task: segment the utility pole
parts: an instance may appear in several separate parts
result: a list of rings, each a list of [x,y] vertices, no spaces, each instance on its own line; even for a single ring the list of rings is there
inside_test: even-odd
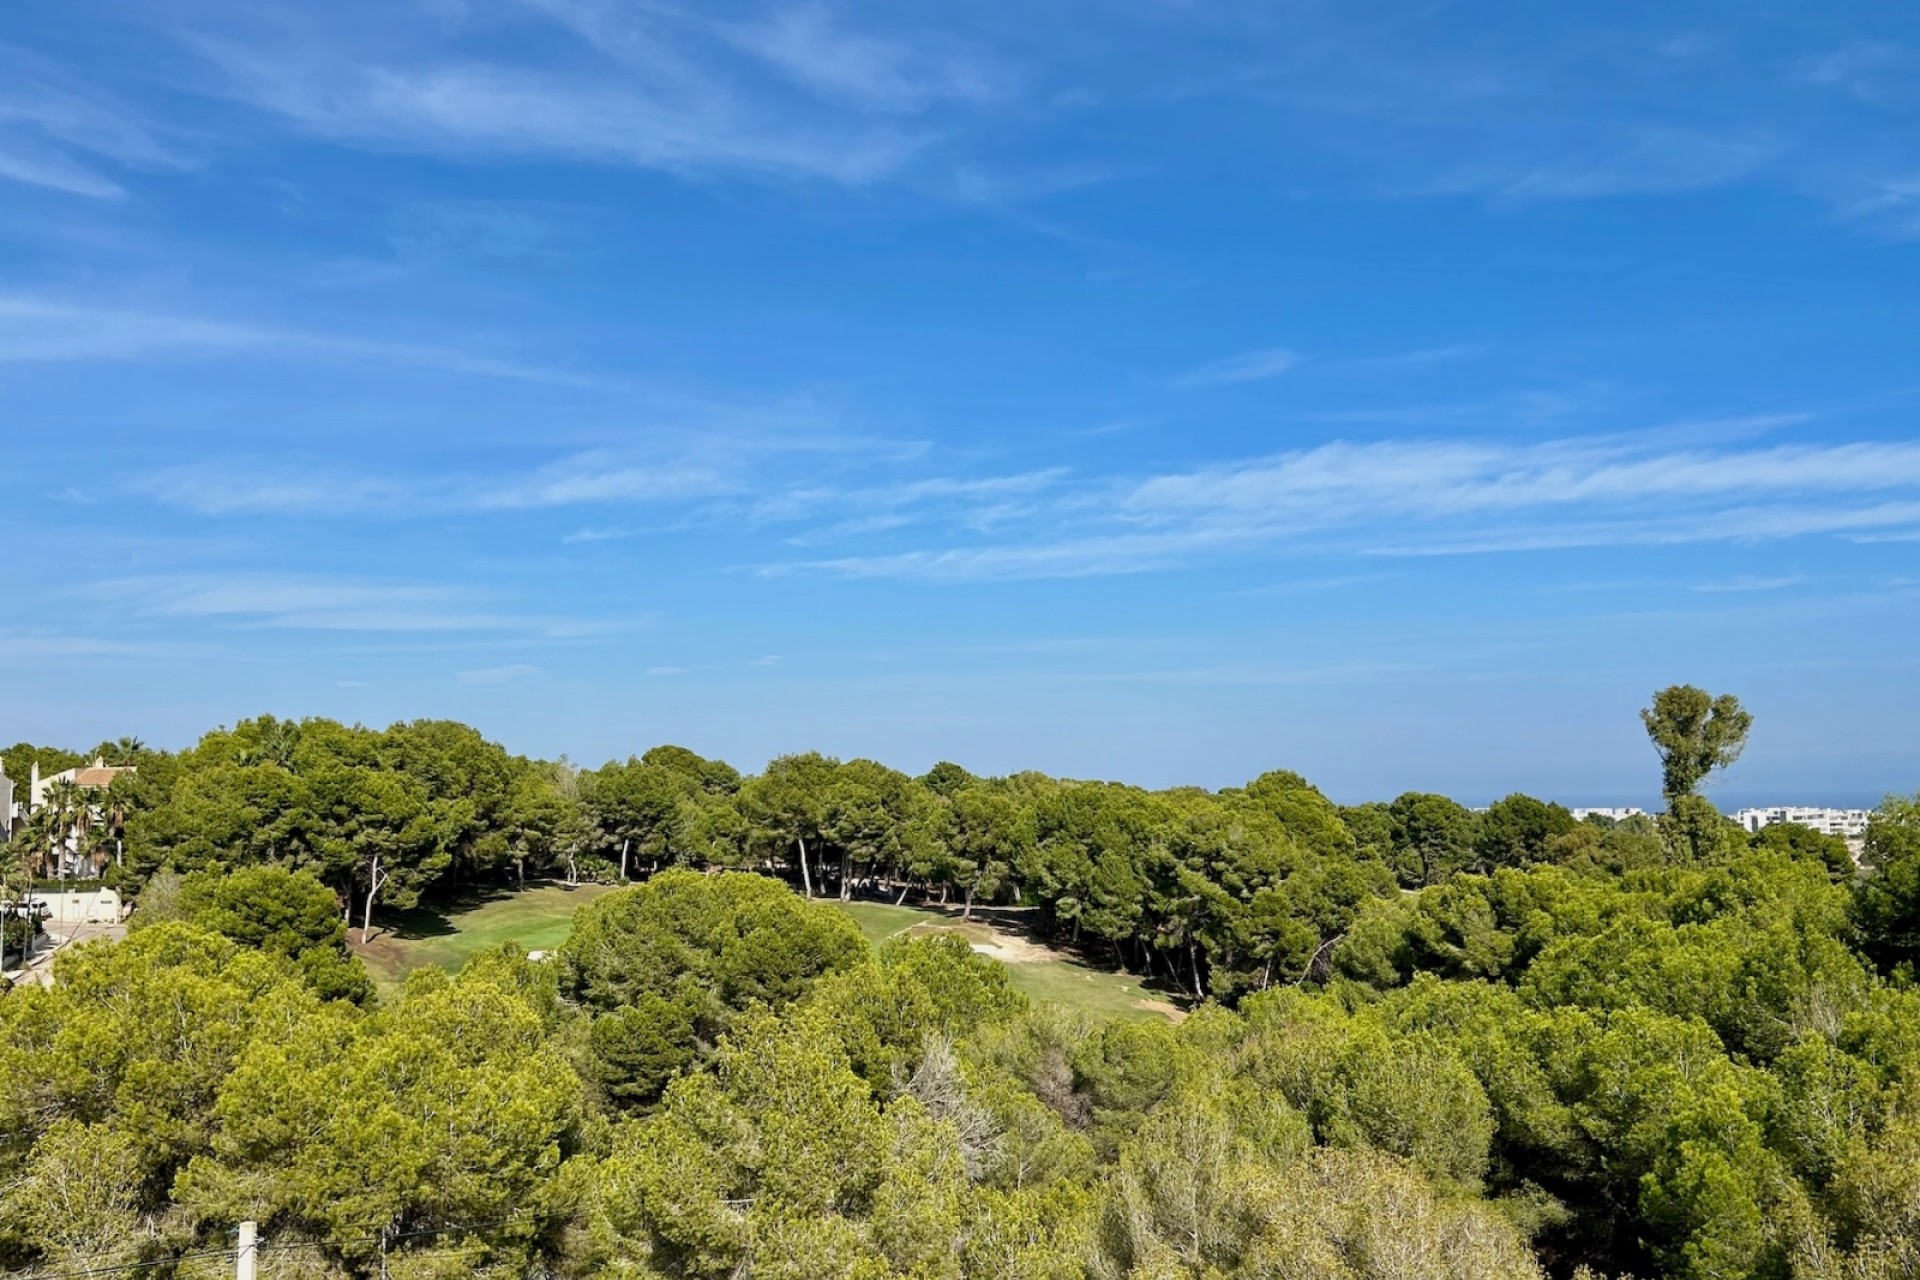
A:
[[[257,1236],[257,1223],[251,1220],[239,1223],[236,1256],[237,1269],[236,1280],[256,1280]]]

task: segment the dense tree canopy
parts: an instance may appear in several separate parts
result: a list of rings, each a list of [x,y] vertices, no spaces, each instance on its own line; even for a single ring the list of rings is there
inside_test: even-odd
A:
[[[235,1222],[259,1221],[281,1275],[984,1280],[1389,1280],[1600,1275],[1706,1280],[1894,1280],[1920,1272],[1920,800],[1891,798],[1874,817],[1857,865],[1845,841],[1781,825],[1752,836],[1720,816],[1684,773],[1729,762],[1746,728],[1737,708],[1688,719],[1667,690],[1654,705],[1688,759],[1659,818],[1594,823],[1522,794],[1477,811],[1425,792],[1342,809],[1291,771],[1222,792],[976,774],[948,764],[916,779],[872,761],[788,755],[753,777],[672,746],[587,771],[515,757],[462,726],[428,721],[377,731],[320,721],[245,721],[174,757],[142,748],[119,882],[140,897],[130,938],[61,954],[53,985],[0,998],[0,1266],[34,1276],[154,1263],[223,1250]],[[549,873],[635,881],[587,904],[558,953],[534,960],[510,945],[377,996],[345,944],[366,913]],[[1004,967],[950,935],[865,943],[837,899],[949,901],[952,927],[985,910],[1093,964],[1121,965],[1184,1006],[1185,1020],[1098,1020],[1020,996]]]

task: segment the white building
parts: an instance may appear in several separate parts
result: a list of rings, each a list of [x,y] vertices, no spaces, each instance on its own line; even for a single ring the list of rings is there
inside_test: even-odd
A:
[[[117,815],[111,814],[102,804],[100,798],[120,775],[135,773],[134,766],[107,766],[98,755],[91,765],[82,765],[42,777],[37,760],[31,768],[22,816],[29,818],[46,806],[60,784],[69,784],[83,792],[90,793],[82,810],[74,816],[71,831],[40,856],[39,874],[50,877],[92,878],[101,874],[110,858],[117,861],[120,851],[117,839],[111,851],[101,842],[90,847],[83,837]]]
[[[1863,837],[1872,814],[1872,810],[1793,806],[1742,809],[1730,816],[1750,833],[1756,833],[1765,827],[1780,823],[1790,823],[1805,826],[1824,834],[1856,839]]]
[[[5,774],[4,765],[0,763],[0,840],[9,839],[14,819],[14,799],[15,783]]]
[[[97,756],[93,764],[79,766],[42,777],[37,761],[32,765],[27,798],[27,810],[30,815],[45,804],[48,792],[59,782],[70,782],[79,787],[90,789],[105,789],[121,774],[134,772],[133,766],[106,766],[102,756]]]
[[[1585,821],[1589,816],[1605,818],[1617,822],[1630,817],[1641,817],[1646,815],[1643,809],[1635,807],[1576,807],[1569,810],[1576,821]]]

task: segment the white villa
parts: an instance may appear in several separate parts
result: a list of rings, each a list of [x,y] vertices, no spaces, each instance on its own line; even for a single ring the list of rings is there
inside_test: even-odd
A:
[[[84,835],[109,818],[97,800],[88,800],[86,809],[74,818],[71,832],[52,850],[43,855],[43,875],[88,878],[99,874],[113,855],[106,848],[89,845]],[[18,818],[27,819],[44,808],[63,783],[86,792],[103,792],[122,774],[133,774],[134,766],[107,766],[101,756],[91,762],[42,777],[37,761],[32,765],[24,802],[17,807]],[[15,784],[8,780],[0,794],[11,793]],[[15,811],[11,803],[6,811],[11,816]]]
[[[134,772],[134,766],[106,766],[102,756],[97,756],[93,764],[79,766],[41,777],[37,761],[33,764],[29,781],[26,808],[28,815],[36,811],[43,805],[50,790],[61,782],[70,782],[82,788],[103,789],[111,784],[120,774]]]

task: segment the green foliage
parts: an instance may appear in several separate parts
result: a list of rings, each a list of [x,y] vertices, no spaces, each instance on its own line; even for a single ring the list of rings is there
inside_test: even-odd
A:
[[[1678,798],[1692,795],[1711,771],[1732,765],[1742,753],[1753,719],[1733,695],[1714,696],[1692,685],[1676,685],[1657,691],[1650,707],[1641,711],[1641,718],[1662,762],[1663,794],[1671,807]]]
[[[1693,792],[1702,775],[1737,755],[1745,713],[1669,689],[1647,716],[1669,768],[1669,810],[1658,820],[1577,824],[1558,806],[1515,794],[1477,815],[1428,793],[1341,810],[1291,772],[1218,794],[936,769],[917,780],[871,761],[785,756],[754,779],[672,746],[589,772],[514,758],[461,726],[423,721],[380,732],[319,721],[248,720],[175,758],[125,744],[141,770],[126,802],[131,883],[144,885],[132,936],[63,953],[53,985],[0,998],[0,1268],[28,1273],[154,1264],[225,1246],[232,1223],[250,1217],[310,1276],[955,1280],[1392,1280],[1626,1273],[1677,1280],[1896,1280],[1920,1268],[1920,799],[1891,799],[1874,819],[1859,874],[1833,839],[1783,827],[1749,838]],[[637,884],[591,900],[556,955],[537,963],[509,944],[477,952],[457,977],[427,968],[374,1008],[343,945],[342,904],[396,906],[547,871],[616,873],[622,850]],[[1021,997],[1004,967],[951,935],[867,943],[839,907],[810,901],[783,881],[844,898],[952,897],[951,912],[1018,901],[1036,932],[1191,997],[1182,1023],[1106,1021]]]
[[[256,1042],[237,1065],[213,1112],[219,1137],[182,1175],[177,1194],[184,1205],[209,1220],[261,1219],[296,1232],[340,1240],[347,1258],[372,1256],[379,1234],[410,1222],[501,1222],[492,1233],[496,1248],[538,1239],[544,1219],[565,1211],[565,1181],[555,1177],[575,1145],[582,1118],[581,1088],[558,1045],[548,1042],[541,1012],[526,994],[482,967],[455,980],[424,970],[391,1008],[367,1017],[336,1005],[317,1012],[281,1036]]]
[[[597,1075],[611,1097],[628,1106],[652,1102],[673,1074],[692,1060],[694,1043],[712,1044],[738,1013],[758,1004],[776,1010],[798,999],[820,976],[857,965],[866,958],[867,946],[851,922],[828,906],[806,902],[775,881],[739,872],[711,876],[670,870],[640,885],[603,895],[578,911],[574,931],[558,956],[562,992],[611,1018],[596,1024],[592,1039]]]
[[[1561,806],[1516,793],[1498,801],[1481,814],[1475,848],[1478,866],[1485,871],[1505,867],[1523,867],[1550,860],[1554,851],[1555,841],[1571,833],[1577,825],[1570,812]]]
[[[1702,866],[1726,859],[1747,846],[1748,838],[1743,829],[1725,817],[1704,797],[1684,794],[1671,799],[1668,811],[1659,818],[1660,833],[1667,849],[1669,860],[1682,865]]]
[[[209,734],[181,756],[142,759],[127,818],[127,875],[135,885],[164,869],[186,872],[271,864],[311,872],[341,900],[403,909],[463,880],[501,874],[509,864],[556,863],[576,847],[578,822],[564,771],[511,756],[466,726],[443,721],[418,721],[378,731],[317,719],[295,722],[264,717]]]
[[[359,964],[345,953],[346,929],[337,897],[309,871],[297,872],[274,866],[255,866],[228,873],[198,872],[184,878],[167,913],[220,935],[240,945],[289,959],[321,997],[364,1001],[372,996],[372,984]],[[135,923],[148,928],[153,918],[144,906]]]
[[[1784,853],[1789,856],[1817,862],[1825,868],[1833,880],[1851,882],[1855,876],[1856,868],[1845,839],[1841,836],[1825,834],[1799,823],[1771,823],[1752,836],[1750,846],[1755,849]]]
[[[1389,805],[1391,858],[1403,886],[1438,884],[1469,868],[1475,858],[1480,825],[1478,816],[1445,796],[1407,792]]]
[[[90,758],[58,747],[40,746],[22,741],[0,751],[0,770],[23,791],[31,778],[33,769],[37,765],[42,778],[88,763]]]
[[[1288,835],[1298,844],[1322,856],[1351,856],[1355,850],[1354,838],[1341,821],[1338,809],[1296,772],[1273,771],[1261,775],[1246,786],[1245,793],[1250,800],[1276,818]]]
[[[1855,917],[1867,953],[1885,970],[1913,973],[1920,958],[1920,794],[1913,797],[1890,797],[1869,822],[1862,859],[1868,871],[1859,887],[1855,904]]]

